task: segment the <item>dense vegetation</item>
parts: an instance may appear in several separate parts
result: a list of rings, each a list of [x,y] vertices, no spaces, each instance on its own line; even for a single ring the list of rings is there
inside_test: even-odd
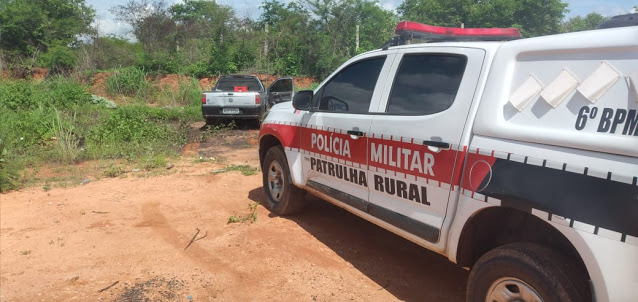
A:
[[[189,124],[201,118],[198,100],[201,93],[197,84],[183,81],[178,89],[158,87],[142,78],[111,77],[116,87],[125,87],[124,91],[133,91],[139,87],[152,86],[147,89],[157,91],[156,97],[173,106],[160,108],[148,106],[144,103],[144,98],[136,97],[130,99],[129,104],[120,106],[105,98],[89,94],[85,86],[74,79],[56,76],[42,81],[16,80],[0,80],[0,176],[0,192],[19,187],[22,181],[20,171],[24,168],[35,168],[44,163],[74,164],[84,160],[99,159],[124,159],[143,168],[149,168],[148,163],[161,162],[177,154],[186,142]],[[174,90],[183,90],[183,96],[175,97]]]
[[[398,20],[404,19],[445,26],[488,27],[519,27],[525,37],[596,28],[606,18],[596,13],[562,22],[569,8],[564,0],[492,0],[488,1],[466,0],[455,1],[441,0],[404,0],[398,7],[397,12],[385,9],[375,0],[299,0],[286,3],[279,0],[263,0],[261,15],[255,20],[243,17],[229,6],[212,1],[186,0],[172,4],[159,0],[131,0],[123,5],[115,5],[111,9],[118,19],[131,25],[134,42],[122,37],[106,36],[100,32],[94,9],[81,0],[0,0],[0,47],[2,51],[0,62],[7,69],[29,69],[34,66],[43,66],[59,73],[68,73],[74,70],[103,70],[122,67],[135,66],[147,72],[180,73],[201,77],[243,71],[292,75],[305,75],[322,78],[345,60],[358,53],[377,48],[390,37]]]
[[[229,6],[212,1],[186,0],[172,4],[159,0],[134,0],[110,8],[118,19],[131,25],[134,39],[105,35],[99,31],[95,10],[83,0],[0,0],[0,172],[0,192],[18,188],[24,180],[24,168],[36,168],[47,161],[69,164],[92,159],[119,159],[145,163],[142,167],[153,167],[178,151],[187,141],[188,123],[201,119],[199,108],[200,89],[197,81],[190,78],[180,81],[178,87],[161,87],[151,75],[176,73],[197,78],[240,72],[309,76],[322,78],[353,55],[377,48],[392,36],[397,21],[404,19],[444,26],[489,27],[518,27],[526,37],[595,28],[607,18],[595,13],[562,21],[569,8],[563,0],[459,0],[404,0],[395,12],[382,8],[376,0],[298,0],[287,3],[276,0],[263,0],[261,14],[257,19],[243,18]],[[119,106],[107,99],[87,93],[91,77],[99,71],[106,71],[109,75],[105,82],[107,96],[118,100]],[[35,67],[46,67],[48,71],[47,79],[34,81],[30,79]],[[117,175],[121,168],[112,166],[105,175]]]

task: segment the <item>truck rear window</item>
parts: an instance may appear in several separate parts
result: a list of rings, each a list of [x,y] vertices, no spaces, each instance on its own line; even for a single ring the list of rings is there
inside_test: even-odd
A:
[[[258,92],[262,90],[262,88],[257,78],[237,77],[223,77],[218,80],[215,89],[217,91],[242,92]]]

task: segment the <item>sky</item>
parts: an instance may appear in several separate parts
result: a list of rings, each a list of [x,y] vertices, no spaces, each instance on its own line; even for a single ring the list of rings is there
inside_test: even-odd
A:
[[[566,18],[577,16],[583,16],[591,12],[597,12],[604,16],[612,16],[631,12],[633,6],[638,5],[638,0],[564,0],[568,5],[569,12],[567,13]],[[85,0],[88,4],[93,6],[96,11],[98,23],[99,31],[101,35],[105,35],[112,34],[129,38],[133,38],[130,32],[131,28],[125,23],[115,20],[115,16],[109,12],[110,8],[117,5],[123,5],[130,0],[111,0],[107,1],[95,0]],[[262,0],[217,0],[217,3],[232,6],[239,17],[249,17],[253,19],[259,18]],[[379,0],[380,5],[386,9],[393,10],[403,2],[403,0]],[[171,3],[180,2],[180,0],[166,0],[167,3]],[[292,0],[280,0],[281,2],[287,3]]]

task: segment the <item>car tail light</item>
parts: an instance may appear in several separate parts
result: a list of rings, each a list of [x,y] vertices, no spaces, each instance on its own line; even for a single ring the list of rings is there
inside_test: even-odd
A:
[[[261,98],[259,94],[256,94],[255,97],[255,103],[256,105],[260,105],[261,103]]]
[[[202,96],[201,100],[202,104],[206,104],[206,95],[204,94],[202,94]]]

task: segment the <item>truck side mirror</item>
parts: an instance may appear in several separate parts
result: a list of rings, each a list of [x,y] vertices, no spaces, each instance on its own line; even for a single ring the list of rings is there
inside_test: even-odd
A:
[[[292,103],[293,103],[293,107],[298,110],[302,110],[306,111],[310,109],[311,107],[312,100],[313,96],[313,91],[311,90],[302,90],[304,91],[300,91],[295,94]]]

